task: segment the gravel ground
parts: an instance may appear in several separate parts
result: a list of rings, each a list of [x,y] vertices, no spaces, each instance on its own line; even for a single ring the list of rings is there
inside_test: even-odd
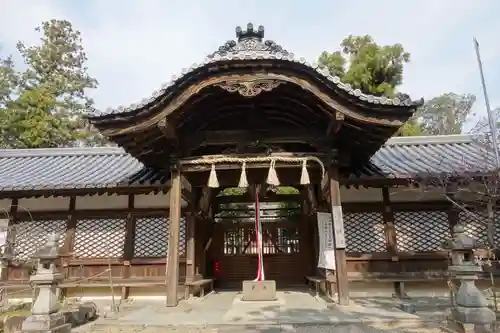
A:
[[[79,332],[106,333],[276,333],[280,332],[301,333],[386,333],[439,333],[444,332],[440,329],[435,327],[399,327],[388,325],[379,324],[375,325],[351,324],[341,325],[265,325],[256,327],[254,326],[238,326],[206,327],[153,327],[113,326],[101,326],[89,327],[84,331],[79,329]]]

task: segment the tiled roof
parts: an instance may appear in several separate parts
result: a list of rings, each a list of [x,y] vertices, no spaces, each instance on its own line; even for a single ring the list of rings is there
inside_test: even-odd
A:
[[[133,186],[164,186],[168,180],[165,176],[145,167],[137,160],[119,148],[97,148],[26,149],[14,150],[0,150],[0,191],[13,191],[97,188],[115,188]],[[469,135],[456,135],[450,136],[392,138],[373,156],[369,165],[350,175],[349,179],[392,178],[413,178],[425,173],[458,173],[484,171],[493,167],[493,154],[485,149],[485,145]]]
[[[162,186],[168,181],[164,176],[145,167],[137,160],[118,148],[101,147],[103,148],[71,148],[0,150],[0,190],[8,191],[41,190],[83,188],[105,188],[135,186]]]
[[[469,135],[445,135],[441,136],[403,137],[396,137],[389,139],[371,159],[371,163],[358,172],[351,174],[349,178],[370,178],[377,177],[407,179],[413,179],[420,176],[431,174],[437,175],[442,174],[468,174],[488,171],[495,168],[494,152],[484,142],[484,137]]]

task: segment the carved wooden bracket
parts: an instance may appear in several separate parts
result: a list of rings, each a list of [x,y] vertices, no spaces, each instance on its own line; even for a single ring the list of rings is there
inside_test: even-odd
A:
[[[254,97],[265,91],[266,92],[270,92],[284,82],[283,81],[267,79],[257,79],[246,81],[236,80],[230,81],[230,80],[219,83],[217,86],[231,93],[236,92],[245,97]]]
[[[177,127],[174,123],[170,123],[164,118],[157,123],[157,127],[161,130],[164,136],[167,140],[170,140],[177,141],[178,136],[177,135],[176,127]]]
[[[343,123],[345,117],[344,114],[337,111],[336,113],[335,111],[335,116],[333,117],[332,118],[328,126],[326,133],[326,137],[328,138],[336,134],[340,129]]]

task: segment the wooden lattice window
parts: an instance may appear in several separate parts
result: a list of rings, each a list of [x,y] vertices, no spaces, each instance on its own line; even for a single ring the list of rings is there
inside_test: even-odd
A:
[[[475,218],[466,212],[459,212],[459,222],[463,225],[465,229],[465,233],[469,236],[473,238],[477,241],[483,244],[488,244],[487,235],[487,224]]]
[[[126,228],[126,218],[119,217],[115,218],[97,218],[81,219],[77,221],[74,240],[74,246],[73,253],[76,258],[118,258],[123,256]]]
[[[346,241],[346,251],[354,253],[371,253],[386,252],[386,247],[383,223],[383,217],[382,213],[376,212],[362,212],[358,213],[344,213],[344,226]]]
[[[14,259],[27,259],[33,255],[33,253],[46,243],[48,234],[53,233],[57,233],[60,235],[59,242],[59,246],[63,247],[64,243],[66,226],[66,219],[52,219],[50,220],[45,220],[23,221],[18,222],[13,226],[15,227],[8,231],[11,232],[15,235],[13,247],[13,255]]]
[[[134,257],[141,258],[147,258],[166,257],[168,246],[168,241],[169,223],[167,217],[157,216],[155,217],[140,217],[136,218],[135,240],[134,249]],[[186,220],[181,217],[179,245],[179,255],[184,256],[186,252]]]
[[[399,252],[426,252],[439,250],[443,244],[450,236],[448,218],[447,212],[443,211],[403,211],[394,213],[394,217],[397,243],[397,248]]]
[[[280,227],[276,228],[263,228],[263,241],[262,248],[263,254],[284,254],[299,253],[299,236],[298,229],[294,227],[289,227],[285,228]],[[256,255],[258,251],[256,240],[255,229],[247,227],[227,229],[224,234],[224,255]]]
[[[275,246],[279,254],[280,253],[299,253],[299,233],[297,228],[276,228],[276,241]]]
[[[494,234],[494,242],[497,248],[498,247],[500,246],[500,212],[496,211],[495,213]]]

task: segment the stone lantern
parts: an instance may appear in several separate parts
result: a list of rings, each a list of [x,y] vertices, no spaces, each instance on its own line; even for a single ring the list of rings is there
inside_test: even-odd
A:
[[[465,229],[462,225],[456,225],[453,229],[454,234],[452,238],[443,245],[451,252],[452,265],[448,267],[451,276],[460,281],[460,286],[455,296],[453,306],[449,312],[448,320],[451,326],[459,332],[493,332],[494,326],[496,319],[495,313],[489,308],[487,300],[475,284],[475,280],[477,280],[477,274],[482,271],[481,267],[474,262],[474,249],[478,248],[478,244],[476,240],[466,234]]]
[[[64,278],[57,267],[57,263],[59,259],[59,249],[58,247],[59,235],[54,233],[48,235],[46,244],[35,253],[33,258],[37,260],[36,273],[30,277],[30,281],[34,284],[38,291],[31,309],[32,315],[26,318],[22,325],[22,332],[50,332],[55,331],[63,333],[71,331],[71,324],[66,324],[64,315],[60,311],[60,304],[58,298],[58,293],[59,285]]]

